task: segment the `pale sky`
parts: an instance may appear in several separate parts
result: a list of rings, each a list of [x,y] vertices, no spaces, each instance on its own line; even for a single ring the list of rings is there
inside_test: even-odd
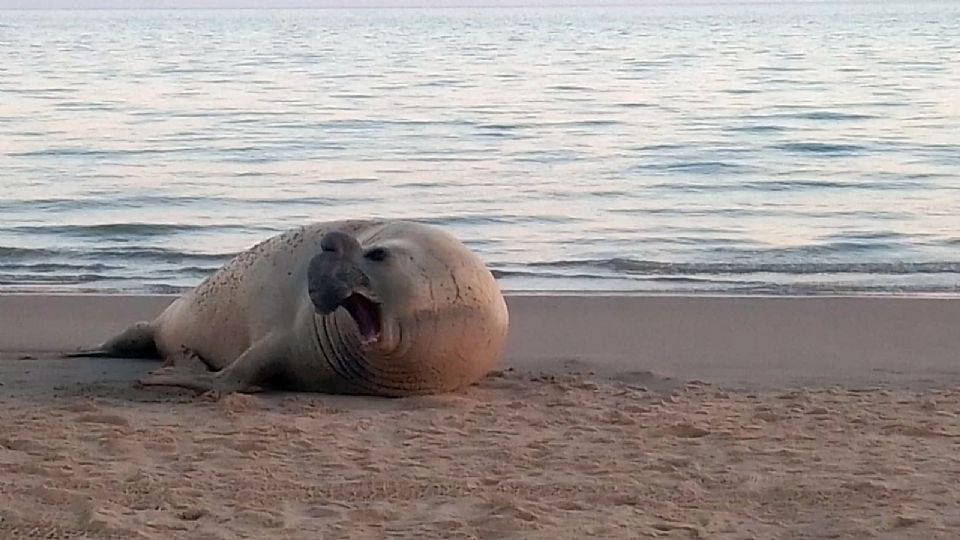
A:
[[[381,7],[484,5],[555,5],[572,3],[590,5],[598,5],[614,3],[630,3],[630,0],[613,1],[607,0],[382,0],[0,0],[0,9],[37,9],[60,8],[90,9],[103,8],[204,8],[303,7]]]
[[[427,6],[447,7],[460,6],[507,6],[526,5],[530,6],[559,5],[626,5],[692,3],[731,3],[739,0],[0,0],[0,9],[59,9],[64,8],[85,9],[136,8],[244,8],[267,7],[289,8],[358,7],[394,7]],[[782,0],[768,0],[773,2]]]

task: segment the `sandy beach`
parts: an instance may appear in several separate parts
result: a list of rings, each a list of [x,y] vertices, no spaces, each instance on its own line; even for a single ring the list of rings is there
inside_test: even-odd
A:
[[[510,295],[511,339],[500,370],[467,391],[452,395],[393,400],[285,393],[232,395],[215,402],[188,392],[139,388],[133,382],[156,365],[149,361],[121,359],[58,359],[55,352],[95,343],[130,320],[155,314],[171,297],[0,295],[0,526],[2,538],[953,538],[960,520],[960,365],[957,360],[960,301],[934,298],[749,298]]]

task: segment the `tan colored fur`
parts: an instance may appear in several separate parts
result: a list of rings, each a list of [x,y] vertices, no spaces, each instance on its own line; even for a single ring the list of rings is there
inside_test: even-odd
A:
[[[451,391],[471,384],[486,374],[499,358],[505,342],[508,324],[507,308],[497,284],[483,263],[457,239],[435,227],[405,221],[355,221],[315,223],[272,237],[242,253],[193,290],[187,292],[151,323],[158,351],[167,358],[190,351],[214,369],[225,370],[255,344],[269,338],[273,340],[268,351],[302,390],[380,393],[350,386],[318,360],[318,339],[356,347],[356,336],[317,334],[318,319],[307,292],[307,269],[310,258],[319,252],[322,235],[335,229],[354,235],[363,247],[386,245],[398,252],[398,262],[370,274],[387,320],[384,332],[390,340],[402,335],[406,340],[390,350],[362,350],[365,362],[383,381],[405,389],[384,390],[384,394],[397,395]],[[340,334],[356,333],[342,309],[334,313]]]

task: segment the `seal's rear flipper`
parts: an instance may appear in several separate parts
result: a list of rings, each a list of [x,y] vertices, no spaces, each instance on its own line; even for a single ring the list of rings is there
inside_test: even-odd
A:
[[[64,354],[63,357],[114,357],[137,358],[161,358],[155,342],[153,329],[149,322],[143,321],[132,325],[119,334],[104,342],[101,346],[91,349],[86,349]]]

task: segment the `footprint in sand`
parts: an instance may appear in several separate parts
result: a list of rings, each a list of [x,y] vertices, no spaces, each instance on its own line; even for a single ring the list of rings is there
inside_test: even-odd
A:
[[[121,427],[130,427],[130,421],[126,418],[120,415],[105,413],[92,413],[90,414],[84,414],[77,417],[75,421],[82,423],[91,423],[109,425]]]
[[[711,433],[709,430],[685,423],[680,423],[658,430],[658,434],[662,436],[670,436],[680,438],[699,438],[707,436]]]

